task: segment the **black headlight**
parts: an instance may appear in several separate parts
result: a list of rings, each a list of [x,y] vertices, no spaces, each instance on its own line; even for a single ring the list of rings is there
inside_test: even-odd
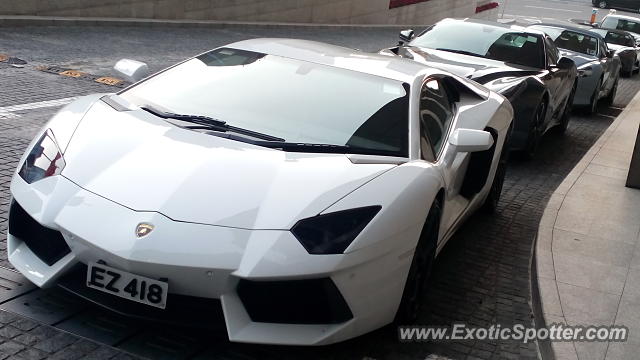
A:
[[[366,207],[336,212],[317,216],[301,220],[290,230],[310,254],[341,254],[376,215],[380,211],[381,206]]]
[[[26,182],[30,184],[44,178],[60,174],[62,170],[65,166],[65,162],[51,130],[47,130],[31,150],[18,173]]]

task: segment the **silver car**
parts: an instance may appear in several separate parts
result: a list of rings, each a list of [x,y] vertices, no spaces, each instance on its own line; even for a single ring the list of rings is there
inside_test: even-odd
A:
[[[621,30],[605,29],[589,29],[589,31],[596,33],[602,36],[605,40],[609,49],[614,50],[616,54],[620,57],[621,65],[621,76],[631,76],[640,69],[640,47],[637,46],[635,39],[630,33]]]
[[[575,62],[579,72],[579,79],[573,105],[587,108],[589,114],[597,111],[598,102],[603,98],[607,105],[611,105],[616,96],[621,66],[621,61],[614,51],[609,49],[604,39],[601,35],[580,28],[562,25],[540,24],[529,27],[549,34],[561,51],[562,55],[571,59]]]

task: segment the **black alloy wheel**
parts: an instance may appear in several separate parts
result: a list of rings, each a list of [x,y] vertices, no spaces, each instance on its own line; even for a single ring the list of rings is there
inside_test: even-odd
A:
[[[508,156],[501,155],[493,182],[489,193],[483,205],[482,210],[487,213],[495,213],[497,209],[500,199],[506,175],[508,161],[507,160]],[[508,153],[508,149],[503,148],[503,153]]]
[[[617,94],[618,86],[619,82],[619,78],[616,78],[616,79],[612,88],[607,96],[604,100],[604,101],[607,106],[611,106],[614,104],[615,98]]]
[[[600,99],[601,98],[599,98],[602,85],[602,79],[600,79],[597,84],[590,100],[590,105],[587,111],[589,115],[590,114],[593,114],[597,112],[598,108],[598,103]]]
[[[395,321],[398,325],[414,323],[420,313],[421,307],[425,300],[426,294],[426,286],[434,264],[442,210],[440,202],[436,200],[431,207],[415,251],[405,285],[401,302],[396,314]]]
[[[533,120],[530,127],[527,143],[523,153],[525,160],[532,160],[535,156],[538,149],[539,145],[542,135],[542,128],[545,121],[547,105],[546,106],[546,101],[543,100],[538,107]]]
[[[566,103],[560,123],[557,127],[557,133],[561,134],[565,134],[568,127],[571,116],[575,94],[577,90],[577,81],[575,82],[569,97]]]

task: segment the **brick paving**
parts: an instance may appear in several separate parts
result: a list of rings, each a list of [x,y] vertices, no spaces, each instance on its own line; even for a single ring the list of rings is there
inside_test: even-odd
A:
[[[576,114],[565,137],[548,134],[541,145],[540,156],[532,162],[511,161],[499,209],[496,215],[477,214],[469,220],[444,249],[436,264],[430,286],[430,296],[418,324],[445,325],[461,322],[476,326],[532,324],[529,266],[534,238],[543,209],[553,191],[619,112],[614,109],[602,109],[603,115],[590,117]],[[22,70],[0,64],[0,107],[99,92],[111,92],[114,88],[82,80],[66,78],[36,71],[33,65],[44,64],[78,68],[95,74],[109,75],[108,67],[120,57],[128,56],[150,62],[154,71],[187,56],[223,43],[254,36],[295,36],[315,39],[372,50],[394,43],[396,30],[380,29],[371,31],[324,29],[268,29],[252,28],[245,33],[232,29],[176,29],[169,33],[156,29],[133,28],[121,29],[103,28],[39,28],[5,29],[0,33],[0,53],[9,53],[31,62]],[[250,358],[421,359],[536,359],[536,345],[510,341],[470,341],[399,344],[395,328],[388,327],[344,343],[318,349],[231,344],[218,334],[211,339],[204,334],[191,335],[183,329],[149,329],[145,324],[138,333],[112,348],[9,313],[0,311],[0,359],[125,359],[134,357],[121,349],[149,358],[244,359]],[[53,114],[54,108],[17,112],[20,118],[0,118],[0,262],[0,266],[11,267],[6,260],[6,239],[8,192],[9,183],[17,162],[34,133]],[[616,106],[623,107],[640,88],[640,79],[622,80]],[[180,351],[171,352],[165,346],[172,341],[183,345]]]

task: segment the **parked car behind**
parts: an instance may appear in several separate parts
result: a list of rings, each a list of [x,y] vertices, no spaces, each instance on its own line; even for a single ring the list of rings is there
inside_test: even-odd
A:
[[[603,9],[612,8],[622,9],[629,10],[637,12],[640,11],[640,0],[592,0],[593,5]]]
[[[587,30],[570,26],[549,24],[539,24],[528,27],[544,32],[552,38],[564,56],[571,58],[575,63],[579,71],[578,87],[574,99],[574,105],[586,107],[590,113],[595,113],[600,99],[604,99],[607,105],[611,105],[616,97],[620,71],[620,58],[615,55],[615,51],[608,48],[603,37]]]
[[[590,29],[590,31],[598,34],[604,38],[608,48],[615,51],[616,55],[620,56],[621,66],[621,74],[624,76],[632,76],[634,72],[640,71],[640,47],[636,46],[635,38],[630,33],[621,30],[605,29]]]
[[[619,15],[614,12],[606,15],[601,22],[596,24],[597,27],[605,29],[609,29],[626,31],[633,36],[637,45],[640,45],[640,18],[632,17],[631,16]]]
[[[396,47],[380,51],[388,55],[404,57],[436,67],[442,68],[459,75],[476,81],[501,94],[511,101],[515,111],[514,128],[510,144],[512,150],[521,150],[525,157],[534,157],[543,133],[557,125],[560,132],[564,132],[568,124],[576,86],[577,70],[573,61],[561,55],[551,38],[540,31],[486,21],[467,19],[463,20],[451,19],[444,19],[415,36],[413,30],[405,30],[400,33],[401,44]]]

